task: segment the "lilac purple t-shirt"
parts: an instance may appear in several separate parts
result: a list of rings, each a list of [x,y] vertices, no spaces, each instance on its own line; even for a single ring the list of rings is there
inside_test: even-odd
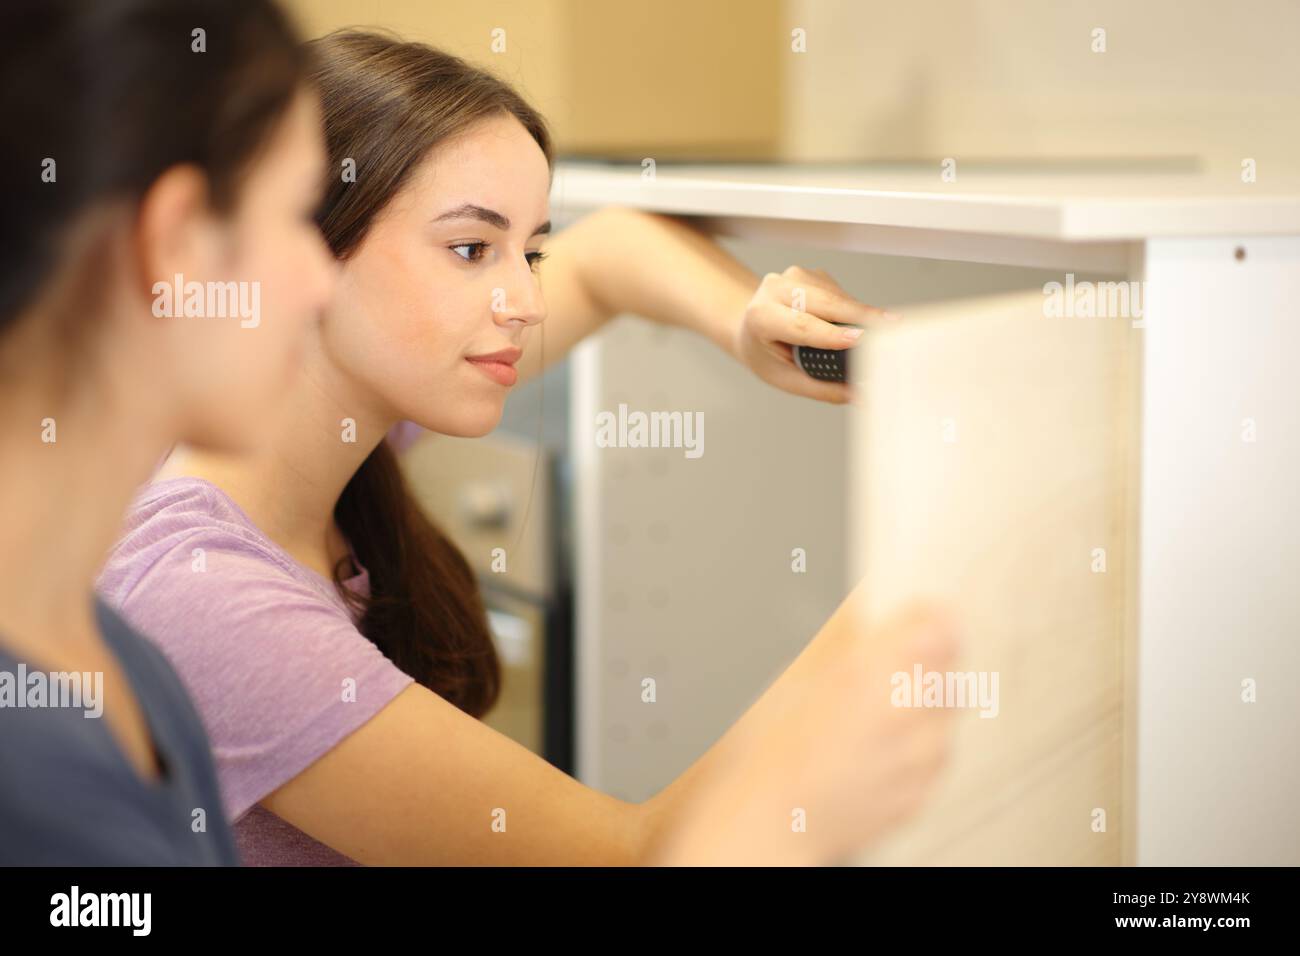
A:
[[[299,774],[384,707],[413,681],[358,630],[355,617],[331,581],[302,565],[260,532],[234,501],[210,481],[181,476],[145,485],[138,493],[127,516],[126,534],[114,547],[97,587],[130,624],[153,639],[172,663],[195,702],[212,745],[227,817],[232,820],[241,856],[249,865],[345,865],[353,862],[258,805],[259,801]],[[343,582],[349,590],[368,595],[368,573],[353,557],[359,573]]]

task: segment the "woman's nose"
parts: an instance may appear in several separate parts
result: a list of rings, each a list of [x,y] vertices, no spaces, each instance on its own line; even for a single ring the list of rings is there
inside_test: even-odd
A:
[[[544,298],[535,277],[530,271],[528,280],[497,291],[501,305],[494,309],[496,320],[501,324],[512,322],[526,327],[542,322],[546,316],[546,308]]]

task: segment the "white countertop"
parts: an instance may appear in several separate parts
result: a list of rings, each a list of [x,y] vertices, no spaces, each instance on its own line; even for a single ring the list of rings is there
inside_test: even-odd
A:
[[[1209,175],[1181,170],[1085,173],[1027,169],[1010,171],[958,170],[956,182],[943,183],[938,168],[759,164],[659,164],[653,181],[643,179],[639,164],[567,161],[557,164],[552,203],[560,214],[607,205],[627,205],[659,212],[715,217],[734,217],[946,231],[1069,242],[1133,241],[1156,237],[1300,235],[1300,174],[1270,178],[1261,171],[1260,182],[1245,184],[1238,174]]]

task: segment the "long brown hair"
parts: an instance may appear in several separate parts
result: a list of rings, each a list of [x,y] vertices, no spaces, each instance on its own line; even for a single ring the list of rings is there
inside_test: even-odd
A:
[[[332,170],[338,173],[348,157],[355,163],[355,177],[333,176],[317,221],[336,258],[344,259],[360,244],[374,218],[387,205],[430,151],[481,121],[504,113],[516,117],[539,144],[553,170],[554,152],[546,122],[509,84],[457,57],[426,45],[349,29],[312,42],[315,81],[322,98],[326,141]],[[475,575],[462,554],[421,510],[408,491],[391,446],[382,440],[345,487],[335,510],[335,520],[369,574],[371,597],[363,600],[342,589],[362,614],[359,628],[405,673],[476,718],[490,710],[500,691],[500,668]],[[341,588],[344,561],[333,572]]]

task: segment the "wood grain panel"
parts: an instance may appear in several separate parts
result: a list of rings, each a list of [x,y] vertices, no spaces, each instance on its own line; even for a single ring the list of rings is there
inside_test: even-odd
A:
[[[865,863],[1115,864],[1120,863],[1125,719],[1124,651],[1129,635],[1130,576],[1136,567],[1131,529],[1135,471],[1137,345],[1141,334],[1124,318],[1048,318],[1040,290],[907,309],[902,323],[871,332],[859,347],[855,371],[865,399],[856,412],[850,504],[855,569],[868,577],[869,615],[878,616],[916,593],[948,601],[963,620],[963,654],[956,669],[998,675],[997,716],[982,718],[974,708],[957,713],[953,756],[939,789],[918,817],[860,860]],[[1106,811],[1105,832],[1092,827],[1096,809]]]

